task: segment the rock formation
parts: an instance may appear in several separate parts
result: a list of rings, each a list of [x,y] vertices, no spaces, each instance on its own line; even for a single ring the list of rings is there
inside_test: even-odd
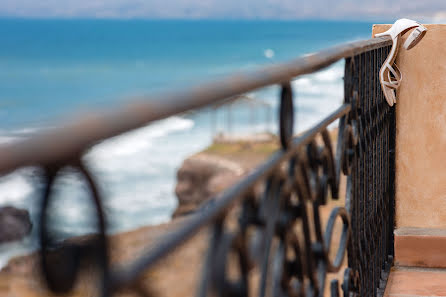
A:
[[[0,244],[12,241],[19,240],[30,233],[32,226],[29,214],[27,210],[15,208],[10,206],[0,207]]]
[[[193,212],[201,205],[220,192],[235,183],[244,173],[244,169],[236,163],[226,159],[204,153],[200,153],[186,159],[180,168],[177,173],[177,184],[175,190],[178,200],[178,206],[173,215],[175,217]]]

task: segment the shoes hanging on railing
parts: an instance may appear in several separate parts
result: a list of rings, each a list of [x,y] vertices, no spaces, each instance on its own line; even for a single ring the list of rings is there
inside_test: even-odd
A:
[[[375,34],[375,37],[386,36],[391,36],[393,44],[390,53],[382,66],[380,70],[380,79],[382,90],[389,105],[392,106],[396,103],[396,91],[399,87],[402,80],[402,75],[395,62],[401,40],[400,39],[402,35],[403,35],[411,29],[415,28],[407,39],[403,46],[407,50],[413,48],[424,36],[427,30],[423,25],[415,21],[407,19],[399,19],[394,23],[390,29],[383,33]]]

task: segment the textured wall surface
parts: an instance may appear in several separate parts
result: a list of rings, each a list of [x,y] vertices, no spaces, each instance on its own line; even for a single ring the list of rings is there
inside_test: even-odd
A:
[[[396,63],[402,72],[403,78],[398,94],[396,109],[397,115],[396,158],[396,227],[446,228],[446,25],[427,25],[428,31],[424,37],[417,46],[408,51],[400,47]],[[390,25],[374,25],[373,34],[379,33],[388,29]],[[403,43],[409,34],[403,37]]]

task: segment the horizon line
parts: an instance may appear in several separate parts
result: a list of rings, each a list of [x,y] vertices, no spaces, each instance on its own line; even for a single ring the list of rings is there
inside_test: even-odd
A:
[[[3,20],[7,19],[12,20],[102,20],[125,21],[248,21],[281,21],[285,22],[290,21],[290,22],[297,21],[321,21],[344,22],[362,22],[366,23],[376,21],[391,20],[387,17],[380,18],[374,17],[348,18],[343,17],[339,18],[313,17],[298,18],[300,17],[293,18],[279,17],[122,17],[104,16],[106,17],[98,16],[22,16],[0,15],[0,19]]]

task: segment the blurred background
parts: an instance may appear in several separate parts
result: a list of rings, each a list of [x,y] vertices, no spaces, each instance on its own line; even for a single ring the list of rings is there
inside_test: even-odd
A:
[[[136,96],[145,96],[176,88],[185,88],[237,72],[254,70],[258,67],[287,61],[341,43],[370,38],[372,24],[377,23],[392,23],[400,17],[409,17],[425,23],[438,23],[446,19],[446,11],[443,0],[417,1],[303,0],[255,0],[239,1],[193,0],[148,1],[132,0],[78,0],[68,1],[0,0],[0,144],[4,145],[61,125],[67,116],[122,105]],[[208,147],[217,134],[248,135],[259,133],[277,133],[278,88],[270,87],[245,96],[257,102],[256,119],[252,117],[253,104],[241,104],[231,108],[231,119],[228,125],[228,111],[224,106],[173,117],[108,140],[92,148],[84,158],[95,174],[105,199],[106,213],[110,219],[109,232],[114,233],[169,221],[177,203],[175,188],[177,171],[185,158]],[[300,78],[292,83],[296,94],[297,131],[305,130],[339,105],[343,99],[343,63],[338,63],[321,72]],[[92,232],[90,219],[82,201],[87,199],[82,179],[68,171],[59,180],[56,187],[60,205],[54,206],[53,225],[61,238]],[[0,179],[0,206],[9,205],[28,210],[34,223],[38,215],[37,202],[41,187],[37,168],[24,168]],[[0,267],[13,256],[26,253],[37,247],[35,227],[29,236],[20,241],[0,246]]]

